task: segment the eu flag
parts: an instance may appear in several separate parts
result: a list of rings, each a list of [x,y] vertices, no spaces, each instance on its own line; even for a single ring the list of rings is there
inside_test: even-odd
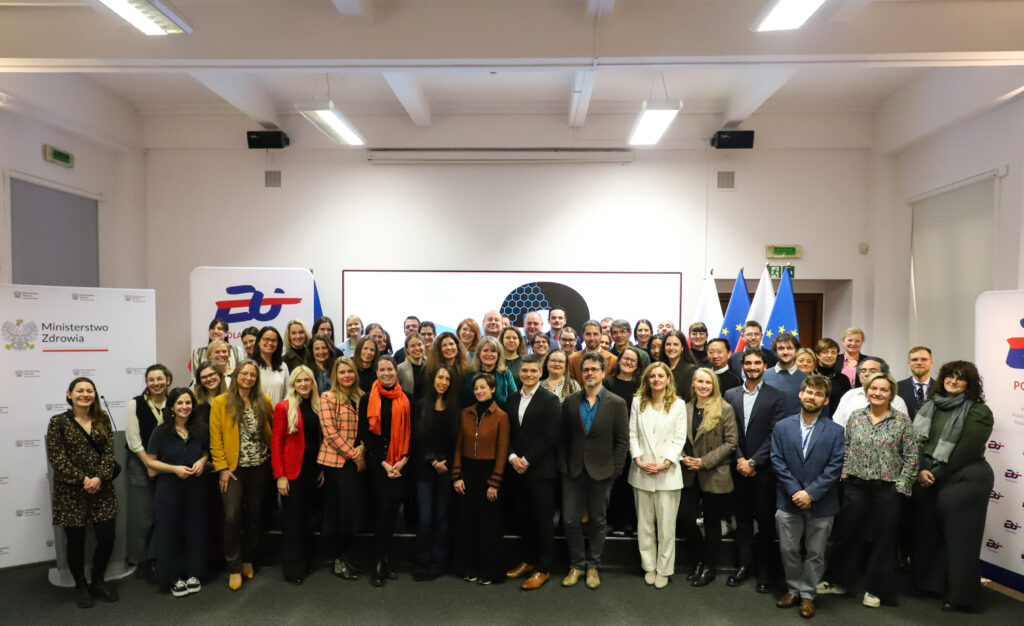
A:
[[[724,317],[719,336],[728,340],[730,344],[730,350],[734,351],[742,336],[742,331],[750,306],[750,301],[742,268],[740,269]]]
[[[784,271],[767,326],[764,330],[762,343],[765,348],[769,348],[773,338],[783,333],[790,333],[799,339],[798,326],[790,271],[787,267]]]

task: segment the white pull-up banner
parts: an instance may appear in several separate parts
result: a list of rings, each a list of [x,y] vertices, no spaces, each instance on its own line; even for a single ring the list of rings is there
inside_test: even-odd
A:
[[[144,389],[144,370],[155,361],[155,291],[142,290],[39,286],[2,284],[0,292],[0,455],[0,568],[55,559],[55,552],[44,438],[50,417],[67,410],[66,389],[72,379],[83,376],[93,379],[98,393],[105,398],[118,430],[122,429],[123,414],[128,401]]]

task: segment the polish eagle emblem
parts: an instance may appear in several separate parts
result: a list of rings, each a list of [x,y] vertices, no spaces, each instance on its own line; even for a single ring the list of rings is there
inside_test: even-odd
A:
[[[38,327],[36,323],[31,321],[27,322],[20,319],[15,322],[5,321],[0,329],[4,342],[4,346],[6,350],[11,350],[22,351],[35,348],[34,342],[38,335]]]

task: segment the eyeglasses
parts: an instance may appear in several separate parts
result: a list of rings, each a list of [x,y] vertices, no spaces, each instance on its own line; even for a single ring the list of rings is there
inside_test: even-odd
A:
[[[636,364],[638,363],[637,359],[633,358],[620,358],[618,363],[632,364]]]
[[[220,378],[220,375],[216,373],[211,373],[204,375],[200,376],[200,381],[206,381]]]
[[[594,373],[603,371],[603,368],[597,367],[586,367],[582,368],[582,373]]]
[[[265,337],[260,340],[260,343],[269,344],[277,344],[278,340],[274,338],[266,337]]]

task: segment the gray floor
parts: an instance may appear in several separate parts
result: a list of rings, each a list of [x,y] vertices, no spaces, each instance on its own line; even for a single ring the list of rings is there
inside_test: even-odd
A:
[[[795,609],[775,609],[773,596],[756,594],[751,586],[727,588],[722,575],[707,588],[695,589],[685,584],[684,577],[678,575],[664,591],[647,587],[639,576],[622,569],[603,572],[601,589],[591,591],[582,586],[562,590],[555,579],[539,591],[525,593],[512,584],[483,587],[451,577],[418,584],[406,573],[382,589],[373,589],[366,581],[346,582],[335,578],[324,568],[314,573],[301,588],[282,582],[279,567],[263,568],[237,592],[230,592],[224,575],[208,583],[199,594],[177,599],[138,579],[122,580],[117,586],[122,598],[117,604],[99,604],[86,610],[76,608],[69,590],[51,587],[46,580],[47,565],[0,571],[0,624],[189,624],[288,624],[349,623],[372,624],[446,623],[487,625],[536,623],[571,624],[741,624],[752,626],[766,623],[801,622]],[[958,624],[966,622],[1009,625],[1023,622],[1024,604],[989,589],[984,590],[987,609],[979,615],[941,613],[938,601],[911,597],[902,597],[900,606],[869,609],[860,605],[859,599],[831,596],[819,600],[816,624]]]

